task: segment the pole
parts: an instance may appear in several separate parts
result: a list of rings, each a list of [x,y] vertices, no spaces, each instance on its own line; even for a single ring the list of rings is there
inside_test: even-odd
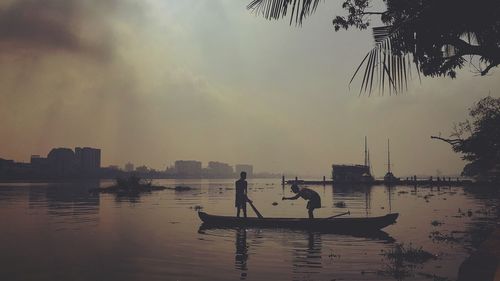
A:
[[[344,213],[338,214],[324,219],[327,220],[325,219],[330,219],[341,216],[346,215],[350,215],[350,211]]]
[[[258,218],[262,219],[264,217],[261,214],[253,204],[253,202],[249,199],[247,198],[248,203],[249,203],[253,210],[256,214],[258,217]]]

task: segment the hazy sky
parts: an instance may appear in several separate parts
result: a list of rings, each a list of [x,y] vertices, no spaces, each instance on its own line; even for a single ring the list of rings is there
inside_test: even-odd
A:
[[[340,13],[340,0],[322,4],[323,8],[300,28],[289,26],[287,21],[271,22],[251,14],[245,7],[249,0],[43,0],[11,0],[0,3],[0,158],[28,161],[31,154],[46,155],[52,147],[92,146],[102,148],[103,165],[133,163],[162,169],[179,159],[216,160],[231,163],[252,163],[257,171],[289,172],[305,174],[328,175],[332,163],[362,163],[364,135],[368,138],[375,175],[382,176],[385,171],[387,138],[391,138],[391,150],[394,173],[401,176],[413,174],[459,173],[464,164],[447,144],[429,139],[434,134],[448,135],[454,123],[464,120],[472,103],[487,95],[499,96],[499,69],[493,69],[488,77],[478,77],[467,68],[459,73],[458,79],[415,79],[407,93],[397,96],[358,97],[356,88],[349,90],[348,81],[359,62],[373,45],[370,31],[334,32],[331,23],[333,16]]]

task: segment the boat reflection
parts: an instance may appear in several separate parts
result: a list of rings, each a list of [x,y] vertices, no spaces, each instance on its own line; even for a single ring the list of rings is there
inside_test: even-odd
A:
[[[323,229],[325,230],[311,232],[311,233],[336,235],[343,236],[347,236],[359,238],[365,238],[373,240],[377,240],[382,241],[388,243],[394,243],[395,239],[385,232],[381,230],[369,232],[359,232],[349,233],[339,232],[335,230],[329,230]],[[215,230],[222,229],[226,230],[245,229],[259,229],[272,231],[289,232],[293,232],[295,233],[300,232],[304,232],[308,233],[311,231],[297,229],[279,228],[272,228],[268,227],[264,228],[239,227],[229,226],[220,226],[202,223],[198,229],[198,233],[205,234],[207,230]]]
[[[391,244],[395,242],[394,238],[382,231],[375,233],[360,235],[347,235],[324,231],[320,232],[304,230],[275,228],[226,227],[219,227],[211,225],[203,224],[198,229],[199,234],[217,237],[225,237],[224,242],[229,237],[234,237],[234,267],[239,273],[239,280],[246,280],[250,271],[248,261],[251,255],[258,255],[258,249],[269,241],[281,241],[281,246],[275,249],[275,253],[281,253],[283,260],[288,261],[291,268],[291,280],[315,280],[314,275],[322,275],[325,267],[330,264],[323,264],[325,260],[325,255],[331,252],[332,245],[343,244],[348,240],[347,246],[356,241],[364,244],[368,240],[376,243]],[[255,258],[255,264],[260,263],[259,258]],[[324,246],[328,249],[324,252]],[[250,238],[250,243],[246,240]],[[249,248],[253,248],[252,252]],[[327,260],[331,262],[331,258]]]

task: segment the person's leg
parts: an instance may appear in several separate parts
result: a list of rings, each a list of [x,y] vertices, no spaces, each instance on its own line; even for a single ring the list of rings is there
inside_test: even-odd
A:
[[[237,217],[240,217],[240,208],[238,205],[237,210]]]
[[[244,218],[247,218],[247,212],[246,203],[244,203],[242,207],[243,208],[243,212]]]
[[[313,214],[313,210],[315,209],[311,208],[309,209],[308,210],[308,214],[310,219],[314,218]]]

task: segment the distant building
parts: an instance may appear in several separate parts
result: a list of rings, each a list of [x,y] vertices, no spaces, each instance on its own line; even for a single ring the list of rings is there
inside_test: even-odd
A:
[[[38,169],[47,167],[48,163],[48,162],[47,158],[42,157],[39,155],[31,155],[30,163],[34,169],[35,168]]]
[[[129,162],[125,164],[125,171],[128,172],[133,172],[134,170],[134,164]]]
[[[164,172],[167,177],[171,178],[175,178],[177,174],[176,173],[175,167],[173,166],[167,166]]]
[[[332,165],[332,179],[334,183],[354,183],[371,182],[374,180],[370,172],[370,167],[366,165]]]
[[[49,163],[47,158],[42,157],[39,155],[31,155],[30,164],[31,172],[30,174],[34,177],[42,177],[47,174],[50,173],[50,168]]]
[[[121,168],[117,165],[109,165],[107,168],[110,170],[119,171],[120,169]]]
[[[72,149],[66,148],[53,148],[49,153],[47,157],[48,166],[52,172],[60,176],[69,175],[74,173],[77,165],[75,154]]]
[[[242,171],[244,171],[247,173],[247,177],[252,177],[253,175],[253,167],[252,165],[244,164],[239,164],[235,165],[235,170],[236,176],[239,176]]]
[[[177,177],[184,178],[201,178],[202,172],[202,163],[198,161],[186,160],[179,160],[175,162],[175,169],[177,176]]]
[[[205,170],[206,172],[206,176],[210,178],[226,178],[233,177],[233,167],[226,163],[219,162],[213,161],[208,162],[208,166]]]
[[[7,171],[13,168],[14,166],[14,162],[13,160],[9,160],[0,158],[0,171]]]
[[[75,147],[75,156],[77,167],[83,171],[88,172],[94,172],[98,170],[101,166],[101,151],[102,150],[88,147],[79,148],[81,147]]]
[[[135,170],[136,172],[141,173],[148,173],[150,170],[147,166],[143,165],[138,167]]]

